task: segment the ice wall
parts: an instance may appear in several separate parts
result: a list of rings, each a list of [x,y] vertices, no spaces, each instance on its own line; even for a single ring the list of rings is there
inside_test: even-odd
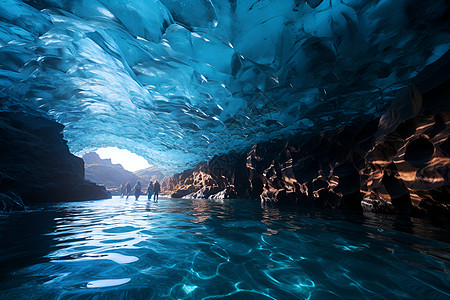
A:
[[[450,47],[449,4],[443,0],[430,1],[408,0],[253,0],[145,0],[65,0],[1,0],[0,6],[0,111],[28,111],[54,119],[66,126],[64,134],[72,151],[81,153],[107,146],[122,147],[141,155],[168,173],[183,170],[215,155],[243,149],[255,143],[304,131],[320,132],[334,128],[361,115],[377,115],[418,72],[444,54]]]

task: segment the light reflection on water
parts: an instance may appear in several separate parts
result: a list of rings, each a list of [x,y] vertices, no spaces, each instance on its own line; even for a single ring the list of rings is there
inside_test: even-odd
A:
[[[109,200],[55,204],[32,207],[30,211],[0,215],[0,236],[2,243],[0,249],[1,276],[0,290],[2,299],[190,299],[294,299],[395,299],[428,298],[445,299],[450,297],[450,248],[448,230],[437,228],[423,221],[388,217],[366,217],[342,212],[297,210],[272,207],[261,207],[256,201],[238,200],[215,201],[205,200],[174,200],[161,198],[159,203],[115,198]]]

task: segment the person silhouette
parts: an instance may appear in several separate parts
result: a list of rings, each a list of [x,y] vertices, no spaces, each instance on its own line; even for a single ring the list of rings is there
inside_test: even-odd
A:
[[[153,194],[153,189],[154,189],[153,185],[153,181],[150,181],[147,189],[148,196],[148,200],[151,200],[151,198]]]
[[[126,187],[126,198],[127,200],[131,192],[131,188],[132,189],[130,184],[131,183],[127,182]]]
[[[126,189],[125,184],[121,184],[119,188],[120,192],[120,198],[123,198],[126,192]]]
[[[125,189],[123,184],[122,183],[119,187],[120,198],[123,198],[123,196],[124,192],[123,194],[124,189]]]
[[[157,202],[158,201],[158,197],[160,190],[160,185],[158,181],[155,181],[153,188],[154,196],[154,202]]]
[[[142,186],[141,185],[140,181],[138,180],[134,188],[135,192],[135,200],[139,200],[138,199],[140,195]]]

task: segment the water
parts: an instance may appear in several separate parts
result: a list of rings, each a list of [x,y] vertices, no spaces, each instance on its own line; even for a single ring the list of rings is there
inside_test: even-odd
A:
[[[0,299],[248,299],[450,299],[450,242],[449,231],[418,220],[408,220],[385,217],[368,217],[341,212],[295,210],[261,206],[257,201],[233,200],[218,202],[206,200],[175,200],[160,198],[159,203],[147,203],[146,199],[126,200],[115,197],[109,200],[55,204],[30,207],[29,211],[0,215],[0,260],[1,266]]]

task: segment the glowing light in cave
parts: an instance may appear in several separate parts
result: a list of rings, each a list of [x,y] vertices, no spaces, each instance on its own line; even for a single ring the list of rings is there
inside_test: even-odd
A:
[[[120,149],[116,147],[107,147],[105,148],[101,148],[96,151],[102,159],[110,158],[113,164],[120,164],[127,170],[131,171],[135,171],[146,168],[151,167],[147,160],[140,156],[125,149]]]

